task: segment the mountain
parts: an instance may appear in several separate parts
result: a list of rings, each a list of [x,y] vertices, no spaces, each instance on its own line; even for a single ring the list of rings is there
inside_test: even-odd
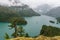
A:
[[[39,16],[41,15],[37,13],[30,8],[28,7],[27,9],[27,5],[23,5],[25,6],[9,6],[11,7],[7,6],[9,7],[4,6],[0,6],[0,22],[7,22],[9,18],[18,17],[28,17],[35,16]]]
[[[45,14],[46,15],[50,16],[55,17],[55,18],[60,17],[60,7],[56,7],[52,9]]]
[[[24,5],[22,6],[14,6],[8,7],[13,10],[14,10],[19,14],[21,15],[19,16],[40,16],[40,14],[39,14],[32,9],[28,7],[30,6]]]
[[[41,14],[44,14],[52,8],[51,6],[47,4],[42,4],[44,5],[39,5],[36,9],[35,7],[35,11]]]
[[[60,23],[60,7],[56,7],[52,9],[45,14],[46,15],[54,17],[57,19],[57,23]]]

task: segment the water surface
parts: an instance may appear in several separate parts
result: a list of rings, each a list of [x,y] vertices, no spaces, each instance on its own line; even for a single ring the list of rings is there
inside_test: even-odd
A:
[[[40,31],[42,27],[42,25],[50,25],[58,27],[60,26],[60,24],[56,24],[57,22],[57,20],[55,18],[43,15],[42,16],[38,16],[30,17],[25,17],[26,21],[27,19],[28,24],[24,26],[23,26],[25,30],[25,32],[26,32],[31,36],[36,36],[40,34]],[[14,32],[13,28],[11,31],[8,26],[9,23],[4,23],[0,22],[0,40],[4,40],[4,36],[6,32],[7,33],[10,35]],[[55,22],[56,23],[50,23],[49,21],[51,20]]]

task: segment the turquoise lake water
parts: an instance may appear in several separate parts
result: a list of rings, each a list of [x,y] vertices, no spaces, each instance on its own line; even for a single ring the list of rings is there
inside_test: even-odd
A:
[[[60,27],[60,24],[56,24],[57,22],[57,20],[55,18],[43,15],[42,16],[38,16],[30,17],[25,17],[26,20],[28,24],[22,27],[26,30],[24,31],[27,32],[30,36],[34,37],[32,36],[36,36],[40,34],[40,30],[42,29],[42,25],[51,25],[57,27],[59,27],[60,29],[59,25]],[[13,28],[11,31],[8,26],[10,24],[8,23],[4,23],[0,22],[0,40],[4,40],[4,36],[6,32],[7,33],[10,35],[14,32]],[[49,21],[51,20],[55,22],[56,23],[50,23]]]

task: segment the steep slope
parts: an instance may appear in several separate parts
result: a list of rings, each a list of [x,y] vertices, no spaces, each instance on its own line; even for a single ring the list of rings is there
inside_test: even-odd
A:
[[[9,18],[15,17],[19,17],[19,15],[17,14],[18,13],[13,10],[8,9],[7,7],[1,6],[0,7],[0,22],[4,22],[8,21]]]
[[[41,15],[37,13],[30,8],[28,6],[28,10],[26,5],[23,6],[13,6],[9,7],[4,6],[0,6],[0,22],[4,22],[8,21],[9,18],[16,17],[28,17],[35,16],[39,16]],[[23,11],[22,8],[22,7],[23,7]]]
[[[39,14],[32,9],[28,7],[30,6],[24,5],[22,6],[14,6],[8,7],[13,10],[14,10],[20,14],[20,16],[40,16],[40,14]]]
[[[52,9],[45,14],[46,15],[54,17],[57,19],[57,23],[60,23],[60,7],[56,7]]]
[[[54,8],[47,12],[45,15],[51,16],[56,18],[59,17],[60,17],[60,7],[55,7],[57,8]]]
[[[51,6],[47,4],[42,4],[44,5],[39,5],[36,9],[35,7],[35,11],[41,14],[44,14],[52,8]]]

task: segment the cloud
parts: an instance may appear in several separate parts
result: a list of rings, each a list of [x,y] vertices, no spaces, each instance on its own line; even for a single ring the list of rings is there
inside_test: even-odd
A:
[[[43,4],[47,3],[45,4],[56,5],[60,5],[60,0],[22,0],[23,3],[27,4],[31,7],[35,7],[39,5]]]
[[[26,4],[33,8],[37,7],[39,5],[47,3],[47,4],[56,5],[60,5],[60,0],[20,0],[21,2]],[[0,0],[0,3],[4,3],[9,4],[11,3],[7,0]]]

